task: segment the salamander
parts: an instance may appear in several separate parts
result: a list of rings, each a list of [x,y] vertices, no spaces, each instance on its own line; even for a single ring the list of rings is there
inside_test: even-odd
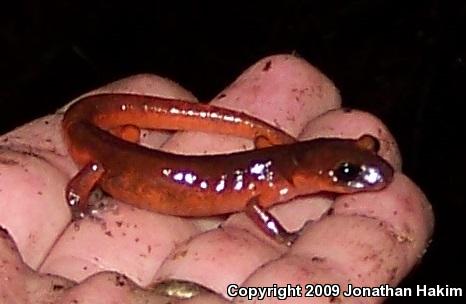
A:
[[[381,190],[392,181],[393,169],[390,164],[378,155],[379,141],[371,135],[363,135],[357,139],[327,138],[299,141],[285,132],[261,120],[244,113],[207,104],[144,95],[120,94],[100,94],[84,97],[69,107],[65,113],[62,123],[65,141],[72,159],[82,168],[69,182],[66,192],[66,199],[76,217],[82,217],[86,212],[89,193],[97,186],[112,197],[135,206],[164,214],[189,217],[206,216],[244,211],[268,234],[279,240],[288,242],[291,237],[267,211],[269,207],[296,197],[320,192],[349,193]],[[174,130],[188,130],[233,135],[255,140],[256,149],[224,154],[206,155],[182,155],[149,148],[139,144],[139,129]]]

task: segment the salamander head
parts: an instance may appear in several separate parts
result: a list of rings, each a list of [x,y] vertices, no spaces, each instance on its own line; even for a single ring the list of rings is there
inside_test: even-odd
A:
[[[368,135],[364,135],[355,140],[348,139],[324,138],[312,141],[309,141],[309,145],[304,145],[295,153],[296,163],[296,169],[293,175],[293,182],[297,188],[304,192],[310,187],[316,185],[322,191],[326,191],[338,193],[349,193],[380,190],[390,183],[393,177],[393,169],[389,163],[377,155],[380,146],[378,141],[375,137]]]

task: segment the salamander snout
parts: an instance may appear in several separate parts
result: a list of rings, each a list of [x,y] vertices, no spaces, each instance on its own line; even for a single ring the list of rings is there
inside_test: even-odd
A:
[[[379,141],[374,137],[370,135],[364,135],[357,139],[322,138],[309,143],[306,147],[304,143],[301,150],[297,150],[296,157],[295,156],[297,167],[294,172],[294,176],[293,181],[295,186],[304,192],[313,185],[317,185],[323,191],[328,191],[338,193],[352,193],[366,191],[374,191],[382,189],[392,181],[393,175],[393,169],[390,164],[377,154],[380,148]]]
[[[393,175],[393,169],[390,164],[377,154],[380,148],[379,142],[375,137],[368,135],[362,135],[359,139],[352,141],[346,149],[340,147],[340,152],[335,154],[341,156],[342,160],[338,161],[327,173],[328,177],[335,186],[341,189],[342,192],[352,192],[378,190],[382,189],[392,181]],[[336,153],[339,149],[334,150]]]

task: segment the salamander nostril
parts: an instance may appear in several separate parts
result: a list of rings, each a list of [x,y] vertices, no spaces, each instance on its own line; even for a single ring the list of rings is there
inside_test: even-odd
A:
[[[348,182],[353,181],[358,178],[361,172],[361,167],[358,165],[352,164],[347,162],[343,162],[345,163],[340,164],[336,170],[334,171],[334,175],[339,181],[344,182]]]

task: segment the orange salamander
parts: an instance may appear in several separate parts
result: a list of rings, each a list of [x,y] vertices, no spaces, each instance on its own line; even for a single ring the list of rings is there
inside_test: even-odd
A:
[[[377,139],[369,135],[364,135],[357,139],[323,138],[298,142],[293,137],[265,122],[243,113],[210,105],[157,97],[132,94],[99,94],[85,97],[69,107],[63,118],[63,127],[65,140],[72,158],[82,169],[70,182],[66,191],[66,197],[75,215],[83,216],[86,211],[89,194],[96,185],[114,198],[142,208],[165,214],[190,217],[225,214],[244,210],[265,232],[278,240],[289,242],[291,236],[265,209],[275,204],[287,201],[295,197],[321,192],[346,193],[381,190],[392,180],[393,168],[377,154],[380,145]],[[189,130],[234,135],[255,140],[257,149],[226,154],[206,155],[181,155],[148,148],[138,144],[140,128],[171,130]]]

